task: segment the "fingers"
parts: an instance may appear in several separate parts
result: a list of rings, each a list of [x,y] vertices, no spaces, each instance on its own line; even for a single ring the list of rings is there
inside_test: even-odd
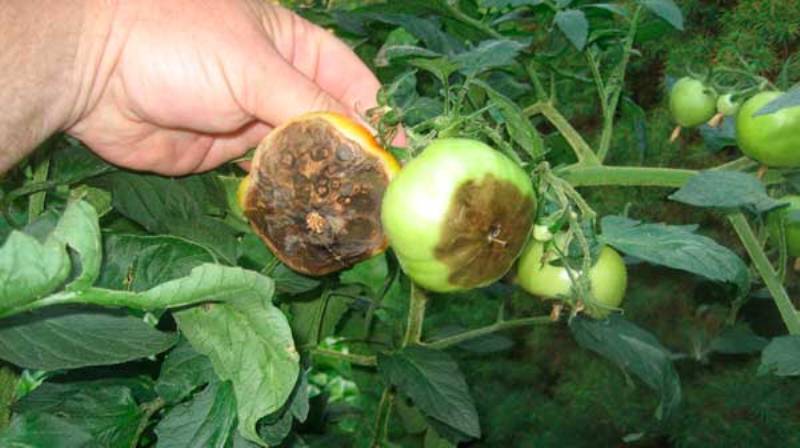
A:
[[[246,109],[258,119],[273,126],[277,126],[302,113],[313,111],[334,111],[348,114],[347,108],[310,79],[287,63],[276,63],[275,59],[280,59],[276,55],[268,66],[270,59],[266,58],[254,64],[253,69],[248,72],[244,97],[241,101]]]
[[[197,172],[207,171],[216,167],[224,163],[242,156],[250,149],[256,147],[261,141],[272,129],[272,127],[260,122],[254,122],[236,133],[217,136],[214,141],[205,157],[195,170]],[[249,170],[249,161],[243,165],[244,170]]]
[[[283,8],[275,7],[272,20],[268,22],[268,32],[272,37],[275,47],[283,58],[297,70],[344,106],[351,115],[357,115],[376,105],[376,97],[380,84],[372,72],[348,46],[331,33],[315,25]]]

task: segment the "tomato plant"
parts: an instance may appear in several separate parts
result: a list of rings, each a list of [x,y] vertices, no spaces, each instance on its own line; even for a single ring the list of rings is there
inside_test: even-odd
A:
[[[657,0],[620,2],[480,0],[410,2],[314,0],[286,4],[350,44],[382,81],[375,109],[359,110],[370,131],[329,112],[300,117],[276,131],[251,154],[252,173],[247,175],[236,161],[207,173],[173,179],[121,170],[98,159],[77,140],[58,134],[0,181],[0,446],[41,447],[277,446],[281,447],[630,446],[657,447],[800,446],[800,383],[796,382],[800,323],[795,300],[800,284],[778,237],[794,255],[794,198],[800,191],[796,170],[735,151],[737,126],[764,152],[792,147],[792,136],[777,121],[795,119],[800,60],[790,53],[800,46],[800,6],[795,2],[718,2]],[[675,122],[695,126],[761,91],[786,91],[765,111],[752,103],[672,146],[662,139]],[[658,87],[675,75],[704,80],[680,82],[673,96]],[[392,146],[401,124],[407,145]]]
[[[760,109],[781,95],[781,92],[769,91],[760,93],[745,101],[736,117],[736,138],[739,146],[744,154],[768,166],[781,167],[795,167],[800,166],[800,153],[796,150],[800,142],[800,107],[794,107],[786,108],[770,114],[756,115]]]

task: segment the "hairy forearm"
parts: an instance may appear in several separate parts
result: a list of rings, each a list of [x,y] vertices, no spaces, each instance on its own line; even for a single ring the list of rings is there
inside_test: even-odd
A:
[[[0,116],[0,173],[6,171],[28,154],[42,141],[53,133],[66,128],[79,116],[90,100],[93,80],[96,76],[104,45],[103,34],[107,32],[111,8],[104,7],[104,2],[94,2],[88,0],[5,0],[0,3],[0,92],[0,102],[3,112]]]

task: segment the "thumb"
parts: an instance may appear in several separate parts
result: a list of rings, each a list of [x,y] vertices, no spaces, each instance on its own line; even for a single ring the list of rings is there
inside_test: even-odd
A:
[[[248,95],[243,99],[244,107],[259,120],[273,126],[278,126],[295,116],[312,111],[332,111],[347,114],[347,108],[314,82],[293,67],[278,54],[274,54],[251,66],[250,76],[246,78],[246,85],[244,90]]]

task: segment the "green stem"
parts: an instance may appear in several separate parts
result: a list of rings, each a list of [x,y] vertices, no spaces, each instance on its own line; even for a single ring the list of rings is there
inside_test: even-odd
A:
[[[11,416],[11,407],[14,402],[17,385],[19,377],[13,367],[7,364],[0,364],[0,430],[6,428],[9,424]]]
[[[383,392],[376,412],[375,433],[371,444],[370,445],[371,448],[380,448],[386,445],[386,443],[388,436],[388,426],[395,395],[394,391],[390,387],[386,387]]]
[[[610,148],[614,125],[615,116],[621,94],[624,87],[625,76],[632,52],[642,8],[641,6],[637,6],[632,19],[630,28],[626,38],[623,53],[623,59],[617,67],[617,71],[611,80],[611,85],[610,98],[604,111],[604,124],[597,156],[601,163],[606,157]]]
[[[311,351],[312,355],[340,359],[348,362],[352,364],[367,367],[375,367],[377,363],[375,356],[363,355],[344,353],[333,350],[318,348],[313,348]]]
[[[457,20],[478,30],[481,31],[487,35],[496,39],[504,39],[504,36],[499,33],[486,24],[464,13],[451,1],[445,1],[440,3],[445,6],[450,14]]]
[[[39,191],[39,192],[32,194],[28,203],[28,223],[33,222],[44,210],[47,191]],[[48,154],[44,154],[34,170],[32,183],[39,184],[46,181],[49,175],[50,159]]]
[[[425,316],[425,312],[428,298],[425,292],[417,284],[412,283],[411,289],[409,309],[405,334],[401,346],[405,347],[412,344],[419,344],[421,340],[422,330]]]
[[[135,448],[138,446],[140,437],[144,432],[152,416],[166,406],[166,401],[160,397],[159,397],[154,400],[141,405],[141,410],[143,411],[143,415],[141,419],[134,438],[132,439],[130,447]]]
[[[759,167],[759,163],[747,157],[740,157],[731,161],[713,168],[711,170],[720,170],[741,171],[745,171],[753,169],[757,169]]]
[[[773,268],[748,222],[740,211],[729,215],[728,217],[759,274],[760,274],[773,298],[783,320],[790,334],[795,335],[800,334],[800,319],[778,275]]]
[[[401,346],[403,348],[412,344],[420,344],[427,302],[428,298],[424,291],[419,286],[412,282],[411,287],[410,300],[406,327]],[[375,427],[375,434],[372,442],[371,447],[375,448],[384,446],[388,436],[388,425],[394,400],[395,394],[390,385],[383,390],[377,413]]]
[[[550,324],[554,323],[549,316],[538,316],[509,320],[500,320],[491,325],[463,332],[455,335],[442,338],[429,342],[423,344],[427,347],[434,349],[444,349],[464,342],[468,340],[487,335],[496,332],[519,327],[534,325]]]
[[[590,66],[600,102],[601,110],[604,117],[607,115],[608,99],[606,95],[606,87],[601,75],[598,62],[591,50],[587,50],[586,55]]]
[[[639,167],[597,166],[586,166],[577,164],[557,170],[556,174],[571,184],[575,187],[594,186],[644,186],[678,188],[684,185],[697,171],[685,169]]]
[[[543,101],[547,99],[548,95],[546,90],[545,90],[538,73],[537,67],[535,66],[536,62],[532,59],[526,66],[526,70],[529,77],[532,83],[538,99]]]
[[[78,293],[72,292],[59,292],[38,300],[14,307],[0,310],[0,318],[3,318],[24,312],[31,311],[48,306],[71,303],[81,303],[78,299]]]
[[[547,118],[565,139],[574,151],[580,164],[595,165],[599,165],[600,161],[587,143],[580,134],[556,108],[549,102],[538,102],[526,108],[523,113],[527,116],[541,114]]]

